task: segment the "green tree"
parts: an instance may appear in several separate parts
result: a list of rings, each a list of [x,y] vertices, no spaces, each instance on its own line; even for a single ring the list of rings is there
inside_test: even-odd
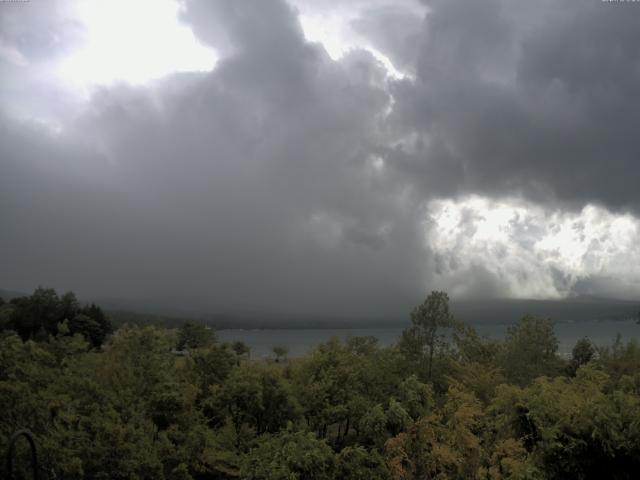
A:
[[[95,347],[101,345],[104,340],[105,336],[104,332],[99,324],[95,320],[84,314],[78,314],[68,322],[69,327],[68,327],[71,334],[80,334]]]
[[[211,395],[207,404],[207,410],[213,420],[220,424],[224,419],[220,417],[220,413],[226,413],[231,420],[239,441],[243,426],[247,426],[253,429],[256,436],[266,433],[276,433],[297,416],[298,408],[295,400],[290,393],[288,385],[278,369],[263,365],[242,364],[234,369],[228,379],[222,384],[211,389]]]
[[[451,385],[446,395],[441,409],[424,416],[386,443],[385,448],[391,478],[399,480],[440,479],[452,479],[474,478],[476,472],[481,465],[482,455],[481,441],[477,434],[483,411],[474,395],[455,385]]]
[[[247,480],[331,480],[335,479],[336,461],[335,456],[331,448],[322,440],[316,439],[314,435],[303,432],[292,433],[284,432],[273,436],[266,436],[261,438],[256,448],[252,449],[246,457],[243,463],[240,477]]]
[[[359,439],[367,446],[374,446],[381,447],[388,438],[387,427],[388,420],[382,405],[378,404],[365,413],[358,423]]]
[[[37,333],[42,330],[47,333],[54,334],[56,333],[57,324],[64,319],[60,318],[59,299],[54,289],[50,289],[38,287],[31,296],[14,298],[10,301],[14,308],[9,327],[16,331],[24,340],[31,338],[35,338]]]
[[[493,445],[491,445],[491,452],[487,462],[478,469],[478,478],[490,480],[538,480],[544,478],[541,471],[536,467],[521,441],[512,438],[508,438],[503,440],[499,440]]]
[[[336,473],[335,478],[342,480],[387,480],[389,477],[389,472],[386,466],[384,459],[376,449],[369,451],[360,446],[350,446],[343,449],[336,457]]]
[[[419,381],[415,375],[411,375],[402,381],[398,387],[397,395],[403,407],[413,420],[425,415],[433,408],[435,404],[433,396],[433,389],[428,385]]]
[[[449,309],[449,298],[446,292],[434,291],[421,304],[415,307],[411,313],[412,326],[408,329],[404,330],[400,342],[400,348],[411,358],[416,362],[420,371],[428,381],[432,381],[434,357],[447,349],[449,345],[447,336],[457,325]]]
[[[278,346],[274,346],[272,350],[276,357],[274,361],[279,362],[282,360],[287,358],[286,357],[288,353],[288,347],[287,347],[283,345],[276,345]]]
[[[357,355],[365,356],[370,355],[374,355],[378,350],[378,338],[371,336],[353,336],[348,338],[346,342],[346,346],[347,350]]]
[[[387,409],[385,413],[387,421],[386,423],[387,431],[394,436],[403,431],[412,423],[412,419],[400,403],[393,398],[391,398]]]
[[[460,362],[467,363],[475,363],[483,365],[490,365],[495,364],[500,351],[500,341],[480,336],[476,330],[470,325],[459,322],[453,332],[453,341],[455,345],[457,358]]]
[[[332,425],[337,424],[340,435],[345,436],[353,424],[354,419],[350,417],[350,404],[359,397],[354,390],[358,384],[357,373],[357,359],[348,353],[337,338],[332,338],[324,344],[320,344],[313,352],[296,365],[294,379],[299,400],[303,408],[304,415],[309,428],[317,432],[318,437],[325,438],[329,429]],[[364,413],[361,408],[360,415]]]
[[[187,321],[181,327],[178,333],[178,340],[176,346],[176,350],[188,350],[206,347],[215,342],[215,333],[211,328],[202,323]]]
[[[107,316],[95,305],[80,306],[72,292],[58,297],[52,290],[40,289],[32,295],[0,306],[0,317],[9,325],[23,327],[22,336],[8,327],[0,335],[0,446],[16,429],[27,427],[36,434],[41,462],[50,478],[81,479],[136,479],[151,478],[181,480],[226,479],[395,479],[399,480],[440,479],[526,480],[574,478],[628,480],[640,469],[640,347],[636,339],[596,348],[585,340],[577,342],[570,365],[559,360],[552,323],[529,316],[510,328],[504,341],[489,341],[453,322],[438,322],[435,334],[416,320],[428,316],[416,313],[415,331],[406,337],[415,340],[415,357],[409,362],[410,344],[382,348],[373,337],[354,337],[342,342],[336,338],[320,345],[306,356],[282,364],[264,360],[238,362],[245,349],[218,343],[193,348],[186,356],[175,355],[177,331],[154,327],[119,328],[110,336]],[[433,363],[431,382],[426,382],[430,358]],[[450,318],[443,308],[434,308],[439,317]],[[0,479],[8,476],[0,462]],[[572,376],[559,375],[573,366]],[[433,356],[426,342],[433,338]],[[105,348],[88,347],[102,342]]]
[[[81,307],[78,311],[79,314],[87,316],[97,323],[99,327],[96,334],[91,338],[95,346],[101,346],[108,334],[113,333],[113,327],[110,319],[99,306],[92,303],[92,304]],[[64,317],[68,319],[73,317]]]
[[[199,396],[199,400],[204,398],[209,394],[210,386],[220,385],[228,378],[236,362],[233,354],[226,345],[215,344],[207,348],[195,350],[186,360],[185,365],[185,371],[189,381],[198,386]]]
[[[112,327],[108,318],[100,308],[93,304],[89,306],[81,307],[74,293],[68,292],[59,297],[54,289],[38,287],[32,295],[12,299],[9,311],[5,308],[0,309],[4,316],[1,327],[13,329],[25,340],[30,338],[39,341],[47,341],[50,337],[58,334],[57,328],[67,319],[69,330],[68,334],[80,333],[86,337],[94,347],[101,346],[108,334],[112,332]]]
[[[541,375],[552,376],[559,374],[562,368],[562,361],[557,357],[558,343],[554,330],[553,322],[549,320],[527,315],[516,324],[509,327],[506,335],[501,362],[501,366],[508,381],[520,385],[525,385]]]
[[[625,343],[620,335],[619,333],[611,346],[603,346],[598,349],[598,362],[611,377],[613,382],[619,381],[622,377],[626,376],[633,375],[640,371],[640,344],[637,339],[631,339]]]
[[[58,310],[58,316],[63,322],[65,319],[70,320],[80,313],[80,306],[75,294],[72,292],[67,292],[60,297],[57,308]]]
[[[576,373],[579,367],[594,359],[596,352],[595,348],[592,343],[588,338],[585,337],[578,340],[572,350],[572,357],[568,366],[568,372],[570,376],[575,376]]]
[[[6,303],[0,306],[0,332],[11,329],[13,325],[11,323],[14,312],[14,306],[10,304]]]
[[[248,358],[250,357],[250,347],[244,342],[240,340],[232,342],[231,347],[238,359],[238,365],[241,358],[245,356]]]
[[[640,399],[637,394],[611,388],[610,377],[590,363],[578,368],[575,378],[559,377],[554,378],[540,377],[525,389],[504,385],[500,387],[490,409],[493,418],[501,420],[492,427],[501,432],[503,436],[523,439],[524,446],[532,452],[540,469],[544,471],[545,478],[631,479],[640,466]]]

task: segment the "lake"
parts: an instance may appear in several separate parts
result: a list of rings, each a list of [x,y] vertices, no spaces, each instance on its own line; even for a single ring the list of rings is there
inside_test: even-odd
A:
[[[252,358],[260,358],[273,356],[272,349],[274,345],[283,345],[289,347],[289,357],[298,357],[303,355],[320,343],[324,342],[333,337],[344,339],[354,336],[373,336],[378,338],[380,345],[385,346],[391,345],[397,341],[404,327],[393,328],[356,328],[334,329],[272,329],[250,330],[234,329],[220,330],[216,333],[222,341],[243,340],[251,349]],[[613,321],[596,321],[556,323],[555,332],[559,342],[559,350],[562,355],[570,353],[577,340],[583,337],[587,337],[597,345],[609,345],[615,340],[616,334],[620,333],[625,341],[633,338],[640,339],[640,326],[634,321]],[[480,334],[492,338],[500,338],[505,335],[508,325],[502,324],[483,324],[474,326]]]

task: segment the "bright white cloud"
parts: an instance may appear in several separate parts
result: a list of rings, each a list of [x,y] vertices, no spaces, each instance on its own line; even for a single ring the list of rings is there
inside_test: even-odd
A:
[[[299,19],[307,41],[320,43],[332,59],[337,60],[341,58],[351,50],[356,49],[364,49],[371,53],[384,67],[391,78],[400,79],[410,76],[407,72],[403,72],[395,67],[390,58],[375,48],[367,39],[355,32],[351,25],[353,21],[359,17],[364,7],[372,8],[372,4],[359,5],[356,1],[333,5],[329,8],[322,8],[323,5],[294,0],[292,3],[299,9]],[[387,2],[377,2],[383,5]]]
[[[78,4],[77,19],[87,30],[87,43],[60,63],[58,73],[63,79],[84,86],[124,81],[135,84],[144,83],[174,72],[185,71],[205,71],[213,68],[216,61],[215,52],[199,43],[188,26],[181,24],[177,17],[179,7],[175,0],[137,0],[133,2],[122,0],[92,0]]]
[[[437,257],[437,281],[457,296],[471,296],[484,293],[481,288],[503,292],[509,297],[548,298],[560,298],[576,293],[606,295],[615,290],[622,296],[640,295],[640,273],[636,267],[640,262],[640,245],[637,241],[640,231],[640,220],[629,214],[617,214],[600,207],[588,205],[578,212],[547,211],[542,207],[516,200],[493,201],[473,195],[461,200],[435,200],[428,205],[428,219],[425,226],[427,244]]]

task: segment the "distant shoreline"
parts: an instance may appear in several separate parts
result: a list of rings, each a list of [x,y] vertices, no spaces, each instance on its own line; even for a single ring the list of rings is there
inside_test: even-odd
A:
[[[410,321],[402,324],[353,324],[341,325],[323,324],[315,325],[301,324],[279,325],[254,327],[252,326],[224,326],[219,328],[214,326],[216,331],[227,331],[231,330],[246,331],[266,331],[289,330],[363,330],[390,329],[400,329],[410,327]],[[625,318],[608,318],[577,320],[552,320],[554,324],[559,325],[571,324],[608,323],[628,323],[633,322],[640,325],[637,319],[630,317]],[[474,327],[491,326],[508,326],[517,323],[518,319],[511,321],[483,322],[475,322],[471,321],[465,322]]]
[[[318,328],[301,327],[287,328],[235,328],[217,329],[218,338],[224,342],[243,341],[251,348],[252,356],[259,358],[266,358],[272,356],[272,348],[276,345],[283,345],[289,348],[289,356],[293,358],[305,355],[319,344],[327,341],[334,336],[343,340],[355,336],[371,336],[377,338],[380,346],[389,346],[397,343],[406,325],[397,325],[390,327],[369,326],[330,328],[326,327]],[[611,345],[619,332],[626,339],[635,338],[640,339],[640,326],[632,319],[569,321],[555,322],[555,332],[558,342],[558,354],[567,357],[578,339],[586,337],[599,346]],[[496,340],[504,338],[511,324],[505,323],[485,324],[472,324],[480,336]]]

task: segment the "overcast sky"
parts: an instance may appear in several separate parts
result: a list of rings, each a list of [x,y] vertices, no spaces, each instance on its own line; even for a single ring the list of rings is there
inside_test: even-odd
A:
[[[581,294],[636,299],[640,294],[640,2],[475,0],[419,1],[403,0],[239,0],[33,1],[0,3],[0,288],[28,291],[40,284],[90,297],[175,300],[176,304],[193,302],[214,310],[246,309],[320,315],[382,315],[403,313],[432,289],[445,289],[456,298],[562,298]]]

